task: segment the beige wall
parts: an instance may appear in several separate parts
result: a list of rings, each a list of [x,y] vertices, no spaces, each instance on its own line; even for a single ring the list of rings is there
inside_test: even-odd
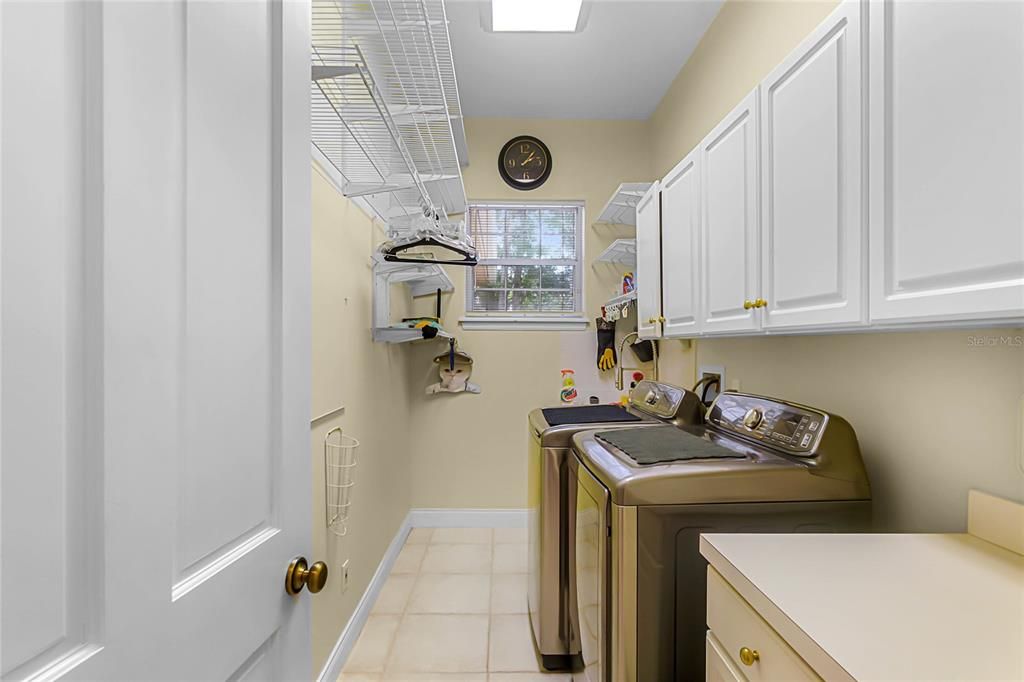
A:
[[[730,385],[737,381],[743,390],[772,394],[826,408],[848,418],[857,430],[873,485],[878,515],[885,526],[900,530],[935,531],[964,529],[967,489],[974,487],[1015,499],[1024,499],[1021,434],[1024,406],[1024,348],[1007,345],[972,347],[971,338],[1021,334],[1021,330],[961,331],[699,340],[692,351],[671,351],[666,343],[662,374],[679,384],[693,380],[696,364],[724,365]],[[830,12],[836,3],[728,1],[650,119],[650,144],[653,174],[660,177],[680,159]]]
[[[582,332],[494,331],[464,331],[456,324],[465,313],[465,269],[449,268],[458,291],[445,302],[444,324],[458,336],[460,347],[474,356],[473,380],[483,388],[482,395],[423,395],[423,388],[436,380],[436,368],[430,360],[445,348],[424,343],[415,350],[412,428],[413,440],[413,507],[488,507],[523,508],[526,497],[527,414],[531,409],[558,403],[561,368],[575,368],[580,396],[595,394],[608,401],[616,396],[610,371],[600,377],[596,367],[596,332],[592,324],[602,303],[617,291],[622,273],[618,267],[590,264],[613,239],[631,235],[631,231],[592,223],[620,182],[648,180],[646,125],[640,121],[467,119],[466,130],[471,158],[463,176],[470,201],[503,200],[533,201],[576,200],[585,201],[585,308],[591,327]],[[503,144],[517,134],[532,134],[549,145],[553,161],[551,178],[538,190],[522,192],[509,188],[497,174],[497,156]]]
[[[320,415],[344,403],[344,413],[316,424],[311,428],[313,476],[313,560],[326,560],[332,572],[326,589],[313,600],[313,670],[321,669],[409,508],[410,486],[408,441],[404,427],[410,420],[408,353],[403,348],[371,342],[371,251],[384,238],[357,206],[342,197],[318,170],[314,168],[312,188],[313,226],[313,350],[312,415]],[[360,440],[349,534],[340,539],[325,530],[323,437],[333,426],[341,426],[345,433]],[[350,587],[342,594],[341,566],[346,559],[350,561]],[[396,291],[395,302],[403,301]]]

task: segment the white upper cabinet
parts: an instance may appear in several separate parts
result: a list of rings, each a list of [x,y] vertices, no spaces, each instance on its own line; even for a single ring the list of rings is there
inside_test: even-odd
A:
[[[637,329],[640,339],[652,339],[661,337],[661,221],[659,183],[655,182],[637,204],[636,212],[637,258]]]
[[[759,325],[755,309],[748,306],[757,296],[759,288],[758,238],[757,92],[756,88],[703,140],[698,150],[701,170],[700,271],[702,310],[699,328],[702,333],[736,332],[756,330]]]
[[[699,321],[699,277],[700,179],[699,154],[695,151],[685,158],[661,181],[662,241],[662,252],[665,265],[662,276],[663,321],[663,336],[668,337],[691,336],[696,334]]]
[[[763,325],[768,328],[849,324],[864,322],[865,256],[865,234],[862,210],[862,179],[861,3],[847,0],[761,83],[761,244]]]
[[[1024,318],[1024,88],[1024,2],[888,2],[870,5],[870,313],[872,321],[891,322],[926,320],[1008,320]]]

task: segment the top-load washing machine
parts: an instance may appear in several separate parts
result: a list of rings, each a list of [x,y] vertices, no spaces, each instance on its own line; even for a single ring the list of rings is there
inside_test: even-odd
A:
[[[598,428],[604,430],[671,423],[680,424],[700,424],[703,418],[703,406],[696,394],[672,385],[642,380],[631,392],[627,406],[604,405],[535,409],[529,415],[530,438],[528,498],[529,518],[529,569],[528,608],[536,647],[544,667],[550,670],[569,669],[578,657],[579,650],[570,646],[568,628],[570,574],[568,560],[573,527],[567,504],[567,468],[572,436],[583,430]]]
[[[575,508],[575,539],[570,560],[574,573],[569,643],[582,651],[582,671],[574,679],[590,682],[647,682],[703,680],[705,675],[706,599],[706,563],[699,553],[699,534],[707,532],[801,532],[864,531],[870,526],[870,489],[854,430],[844,419],[819,409],[760,396],[727,392],[716,398],[702,427],[658,425],[643,429],[595,430],[576,433],[569,468],[571,503]]]

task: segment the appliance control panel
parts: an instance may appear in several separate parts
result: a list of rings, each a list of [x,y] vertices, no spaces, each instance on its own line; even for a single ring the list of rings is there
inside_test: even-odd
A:
[[[629,399],[632,406],[646,413],[665,419],[670,419],[675,416],[686,392],[684,389],[668,384],[644,380],[639,382],[631,391]]]
[[[707,422],[723,430],[742,436],[798,456],[812,456],[828,424],[828,414],[813,409],[759,396],[727,392],[718,396],[708,412]]]

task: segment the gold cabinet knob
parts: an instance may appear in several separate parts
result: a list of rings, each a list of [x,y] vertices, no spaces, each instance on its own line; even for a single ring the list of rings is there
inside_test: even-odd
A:
[[[755,662],[759,661],[760,656],[758,650],[753,650],[747,647],[742,647],[739,652],[739,657],[742,663],[748,666],[752,666]]]
[[[328,577],[328,566],[321,560],[309,566],[305,557],[300,556],[292,560],[287,569],[285,585],[286,591],[289,595],[297,595],[304,586],[312,593],[318,593],[325,587]]]
[[[749,310],[755,307],[755,303],[749,300],[745,300],[743,305],[744,309]]]
[[[666,320],[667,319],[663,316],[659,316],[658,319],[659,322],[664,323]]]
[[[648,319],[648,324],[654,324],[658,322],[658,318],[656,317],[652,317]]]
[[[755,307],[762,308],[767,307],[767,302],[766,300],[762,298],[758,298],[754,303]]]

